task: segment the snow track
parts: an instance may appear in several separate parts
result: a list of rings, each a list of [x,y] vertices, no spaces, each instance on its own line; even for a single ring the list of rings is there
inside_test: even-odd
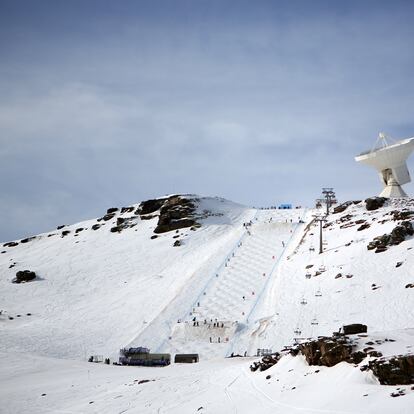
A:
[[[188,316],[173,326],[168,338],[157,351],[176,352],[196,352],[207,358],[226,356],[232,352],[232,342],[238,338],[239,333],[255,323],[253,316],[257,306],[260,302],[264,291],[297,226],[303,215],[303,210],[259,210],[253,219],[245,227],[246,231],[235,247],[227,256],[191,307]]]

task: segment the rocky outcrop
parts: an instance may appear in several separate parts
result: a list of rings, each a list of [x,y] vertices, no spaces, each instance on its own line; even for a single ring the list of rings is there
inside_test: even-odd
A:
[[[121,210],[121,214],[130,213],[128,212],[133,212],[134,210],[134,206],[130,206],[128,207],[122,207]]]
[[[336,214],[340,213],[344,211],[350,206],[354,204],[358,204],[362,201],[360,200],[356,200],[354,201],[348,201],[337,206],[333,209],[333,213]]]
[[[198,227],[199,225],[194,218],[194,214],[196,210],[196,207],[193,200],[178,196],[172,196],[165,200],[160,210],[158,223],[154,231],[157,234],[194,226]]]
[[[136,212],[136,214],[143,215],[150,214],[155,212],[159,210],[167,199],[165,198],[161,198],[157,199],[152,199],[145,201],[141,202]]]
[[[380,197],[373,197],[365,200],[366,205],[366,209],[369,211],[376,210],[382,207],[387,199],[388,198]]]
[[[17,271],[15,279],[14,278],[12,282],[15,283],[20,284],[18,283],[27,282],[33,280],[36,278],[36,273],[33,271],[28,270],[24,270],[22,271]]]
[[[396,221],[405,220],[410,218],[414,216],[414,211],[404,210],[406,211],[404,211],[395,210],[390,213],[393,217],[393,220]]]
[[[14,247],[18,245],[20,243],[16,242],[7,242],[3,244],[3,247]]]
[[[407,238],[405,237],[414,235],[414,229],[410,221],[403,221],[392,230],[390,234],[385,234],[381,236],[376,237],[368,244],[367,249],[371,250],[375,249],[375,252],[378,253],[387,250],[388,246],[397,245],[404,241]]]
[[[414,355],[400,355],[393,357],[376,359],[368,362],[368,367],[379,380],[382,385],[406,385],[414,383]]]
[[[356,363],[360,363],[366,356],[366,354],[360,351],[356,352],[352,352],[355,346],[351,340],[345,336],[334,336],[330,337],[321,337],[316,340],[310,341],[299,345],[299,350],[305,357],[309,365],[319,365],[331,367],[341,362]]]
[[[253,373],[254,372],[258,370],[260,371],[264,371],[270,368],[278,362],[282,356],[283,355],[279,353],[275,353],[273,354],[264,356],[260,361],[255,361],[251,366],[250,364],[250,369]]]

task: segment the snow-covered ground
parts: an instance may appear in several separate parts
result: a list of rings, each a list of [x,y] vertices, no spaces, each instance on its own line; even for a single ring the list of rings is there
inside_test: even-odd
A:
[[[410,387],[381,386],[369,371],[365,373],[345,362],[331,368],[308,366],[302,357],[287,356],[268,371],[252,373],[249,369],[251,358],[222,359],[232,353],[254,355],[257,348],[270,348],[276,351],[300,338],[329,335],[345,323],[364,323],[375,338],[392,337],[395,341],[383,345],[383,354],[410,353],[413,345],[413,288],[405,287],[414,281],[413,237],[381,253],[366,249],[374,237],[391,231],[397,223],[389,213],[394,210],[414,209],[413,201],[395,200],[379,210],[367,211],[363,202],[349,207],[342,213],[331,215],[324,231],[324,254],[318,254],[319,230],[312,221],[314,210],[255,210],[218,198],[199,198],[197,211],[205,216],[197,230],[184,229],[151,239],[158,219],[137,220],[135,226],[118,233],[109,232],[118,217],[132,217],[134,212],[119,213],[97,230],[92,230],[94,219],[38,236],[33,240],[10,247],[0,247],[0,392],[0,412],[70,412],[203,413],[240,412],[281,413],[310,412],[343,413],[412,412],[414,401]],[[197,352],[202,362],[188,366],[173,364],[166,368],[119,367],[85,363],[90,354],[116,358],[120,347],[140,344],[161,352]],[[10,283],[17,270],[35,270],[39,279],[23,284]],[[395,398],[389,396],[398,388],[405,388],[405,395]],[[371,225],[359,232],[361,219]],[[172,247],[177,238],[182,246]],[[152,381],[138,384],[144,378]]]

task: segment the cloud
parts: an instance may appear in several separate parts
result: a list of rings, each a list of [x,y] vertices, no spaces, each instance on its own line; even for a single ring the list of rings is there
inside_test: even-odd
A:
[[[182,3],[157,9],[146,2],[127,3],[122,8],[106,4],[103,8],[67,6],[19,10],[10,3],[1,20],[0,113],[0,177],[2,188],[0,237],[5,240],[47,230],[63,222],[74,222],[101,214],[106,208],[172,192],[189,192],[224,196],[250,205],[269,204],[284,201],[311,205],[323,186],[336,186],[340,199],[358,198],[376,193],[380,187],[376,174],[353,163],[353,156],[372,145],[379,131],[384,130],[397,139],[414,135],[411,109],[414,105],[414,86],[411,80],[414,53],[411,44],[414,32],[410,17],[413,10],[402,3],[392,7],[341,6],[325,8],[317,1],[312,9],[306,2],[300,8],[263,1],[255,7],[242,1],[236,10],[233,2]],[[412,183],[406,190],[413,192]]]

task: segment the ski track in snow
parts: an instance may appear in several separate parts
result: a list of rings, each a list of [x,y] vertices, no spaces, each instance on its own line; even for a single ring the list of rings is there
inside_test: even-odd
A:
[[[412,237],[382,253],[367,250],[366,245],[376,236],[390,232],[397,223],[392,220],[379,224],[392,210],[404,208],[407,202],[394,201],[380,210],[367,212],[362,204],[349,206],[344,213],[329,216],[328,226],[324,230],[325,252],[318,255],[319,228],[312,223],[313,210],[254,210],[217,198],[200,198],[199,209],[219,213],[202,220],[202,227],[195,231],[184,229],[150,240],[157,219],[142,221],[118,235],[108,232],[119,216],[126,217],[133,213],[119,214],[96,231],[89,229],[96,221],[91,220],[38,236],[36,240],[7,249],[0,257],[0,306],[5,312],[0,315],[0,413],[63,413],[240,413],[384,413],[388,412],[411,413],[414,393],[406,386],[406,396],[391,398],[389,394],[399,388],[381,386],[369,375],[347,364],[321,370],[318,375],[299,358],[286,358],[264,373],[252,373],[247,369],[251,359],[221,359],[230,353],[254,355],[257,348],[279,349],[296,339],[329,335],[343,324],[359,322],[367,324],[371,338],[392,338],[396,341],[378,345],[384,355],[413,352],[414,289],[404,288],[409,283],[414,283],[414,241]],[[173,353],[194,352],[201,354],[201,363],[191,366],[173,365],[164,369],[109,367],[82,362],[91,354],[116,357],[119,348],[128,345],[147,346],[154,350]],[[35,269],[40,280],[19,285],[10,283],[16,270]],[[344,229],[337,220],[349,214],[351,221],[366,220],[371,227],[357,232],[358,224]],[[172,248],[177,234],[184,245]],[[137,386],[136,378],[152,380]],[[62,238],[61,230],[71,230],[70,234]],[[74,230],[81,227],[86,228],[74,237]],[[252,225],[245,228],[242,224],[250,221]],[[200,326],[193,326],[194,316]],[[219,328],[213,326],[217,318]]]

